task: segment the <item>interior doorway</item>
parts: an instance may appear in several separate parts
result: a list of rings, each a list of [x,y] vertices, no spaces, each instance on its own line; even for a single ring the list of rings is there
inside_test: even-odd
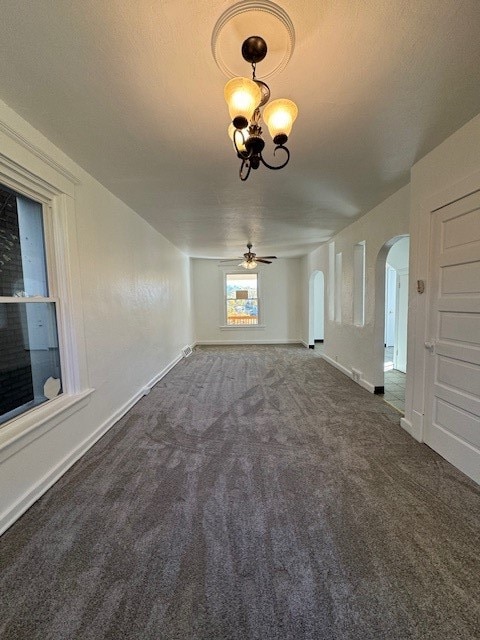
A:
[[[386,291],[385,296],[385,346],[384,369],[384,399],[396,408],[404,413],[405,409],[405,384],[407,360],[407,328],[408,306],[408,274],[409,252],[409,237],[403,237],[395,242],[390,249],[386,257],[385,274]]]
[[[324,275],[322,271],[315,271],[310,278],[310,311],[309,334],[309,347],[319,350],[323,350],[324,338],[324,323],[325,309],[324,298],[325,292],[324,279]]]
[[[379,279],[379,286],[381,290],[377,292],[378,296],[379,314],[384,322],[379,322],[380,331],[377,337],[381,341],[382,349],[378,349],[378,353],[381,359],[383,382],[383,398],[403,414],[405,410],[405,388],[407,365],[407,337],[409,246],[409,236],[399,236],[386,243],[379,255],[378,273],[384,277]]]

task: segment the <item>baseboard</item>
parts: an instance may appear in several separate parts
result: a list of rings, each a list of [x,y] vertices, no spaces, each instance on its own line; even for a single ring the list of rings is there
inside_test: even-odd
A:
[[[416,440],[423,443],[423,415],[418,412],[413,411],[412,415],[412,419],[411,421],[404,417],[402,417],[400,421],[400,425]]]
[[[307,346],[302,340],[298,339],[291,340],[230,340],[226,341],[222,340],[215,341],[198,340],[195,344],[199,346],[217,346],[240,345],[253,345],[286,344],[303,344]]]
[[[323,359],[343,373],[345,375],[354,381],[369,392],[371,393],[375,393],[375,389],[378,389],[373,384],[362,378],[358,378],[354,377],[352,371],[347,368],[331,358],[328,355],[322,354]],[[361,372],[358,372],[355,370],[356,374]]]
[[[373,384],[362,378],[358,382],[359,385],[374,395],[376,387]]]
[[[142,398],[145,394],[171,370],[184,356],[179,355],[137,392],[105,421],[89,436],[72,451],[67,455],[36,483],[29,491],[24,494],[6,511],[0,515],[0,535],[5,531],[49,489],[112,427]]]
[[[346,375],[347,377],[352,378],[352,374],[350,370],[345,367],[325,354],[322,354],[323,359]]]
[[[151,389],[154,385],[158,383],[165,375],[167,375],[170,370],[183,359],[183,355],[181,353],[173,360],[160,372],[153,377],[142,389],[147,388]],[[133,402],[131,406],[137,402],[139,398]],[[143,395],[141,391],[139,396]],[[127,408],[124,413],[129,410]]]
[[[304,347],[308,349],[309,348],[309,344],[303,340],[300,341],[300,342]]]

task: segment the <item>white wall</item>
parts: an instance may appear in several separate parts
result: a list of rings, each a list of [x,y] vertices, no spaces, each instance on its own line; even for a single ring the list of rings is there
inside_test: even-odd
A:
[[[16,162],[34,172],[40,170],[47,174],[54,172],[58,163],[76,177],[74,204],[81,290],[88,387],[95,389],[89,398],[72,410],[71,415],[53,419],[42,426],[40,437],[24,446],[21,439],[13,445],[3,441],[0,453],[0,528],[7,526],[32,502],[107,428],[141,395],[141,389],[178,359],[181,347],[193,340],[189,260],[141,218],[5,105],[0,102],[0,143],[4,154],[11,152]]]
[[[377,318],[375,313],[377,273],[376,269],[379,252],[386,243],[396,237],[408,234],[409,226],[410,189],[406,186],[332,238],[335,245],[335,254],[342,253],[341,322],[337,322],[326,316],[325,321],[325,356],[347,373],[351,374],[352,368],[360,372],[363,385],[370,389],[383,384],[383,355],[374,354]],[[362,241],[366,241],[365,278],[365,326],[356,326],[353,321],[353,259],[354,245]],[[311,275],[315,270],[323,270],[330,287],[328,251],[327,243],[308,255],[305,261],[304,283],[308,283]],[[304,321],[302,335],[307,336],[308,326]],[[326,297],[330,299],[331,292],[328,288]],[[382,326],[383,322],[384,306],[382,302]],[[380,357],[380,370],[376,362]],[[383,348],[383,340],[380,338],[380,347]]]
[[[302,274],[300,258],[276,259],[271,265],[259,266],[256,270],[259,274],[259,286],[260,324],[265,326],[242,328],[222,328],[224,321],[223,273],[231,271],[224,266],[220,267],[217,260],[192,259],[192,271],[193,303],[196,332],[195,338],[198,343],[276,343],[299,342],[301,334],[299,284]],[[235,272],[235,267],[231,272]]]

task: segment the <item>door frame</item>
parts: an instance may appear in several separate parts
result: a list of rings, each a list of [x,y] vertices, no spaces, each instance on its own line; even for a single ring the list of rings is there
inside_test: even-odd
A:
[[[308,342],[309,348],[314,348],[315,342],[315,315],[316,311],[315,288],[315,280],[319,273],[322,275],[323,281],[323,305],[324,327],[324,339],[325,337],[325,328],[326,324],[325,319],[325,302],[326,298],[325,275],[323,270],[319,269],[315,269],[310,275],[309,284],[309,319]]]
[[[386,312],[386,265],[388,253],[393,245],[403,238],[410,237],[410,233],[403,233],[393,237],[382,245],[377,255],[375,269],[375,299],[373,348],[374,360],[374,375],[373,382],[375,390],[384,388],[385,320]]]

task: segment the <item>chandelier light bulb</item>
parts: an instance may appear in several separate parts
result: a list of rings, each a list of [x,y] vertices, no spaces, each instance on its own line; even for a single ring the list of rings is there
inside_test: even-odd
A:
[[[228,135],[234,145],[234,148],[243,153],[247,152],[245,145],[245,143],[249,137],[248,127],[244,129],[239,130],[231,123],[228,128]],[[240,131],[242,135],[241,136],[239,132],[235,137],[235,131]]]
[[[286,99],[277,99],[266,105],[263,114],[263,118],[268,128],[273,141],[277,144],[284,144],[290,135],[293,124],[298,114],[298,109],[293,101]]]
[[[226,85],[224,91],[224,95],[228,106],[230,117],[235,128],[242,129],[246,128],[253,113],[260,103],[262,98],[261,90],[255,82],[247,78],[237,77],[229,81]]]

